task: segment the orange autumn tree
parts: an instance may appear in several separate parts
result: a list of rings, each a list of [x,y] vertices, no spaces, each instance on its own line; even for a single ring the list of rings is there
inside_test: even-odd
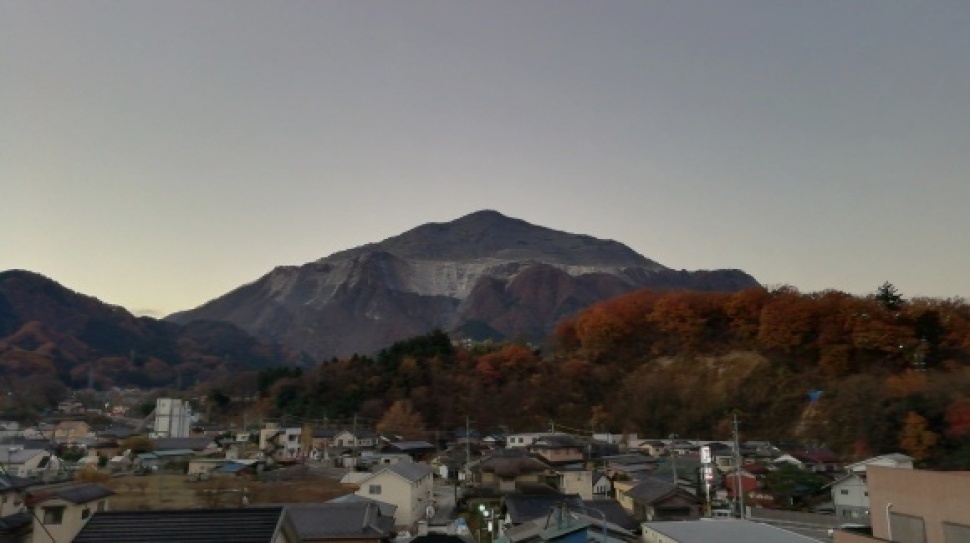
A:
[[[904,419],[902,429],[899,435],[900,439],[900,446],[911,456],[917,460],[925,460],[929,455],[931,450],[936,444],[938,440],[938,436],[934,433],[928,430],[928,420],[914,411],[909,411]]]
[[[376,424],[376,430],[380,433],[386,433],[399,435],[407,439],[416,439],[424,437],[424,423],[421,414],[414,410],[410,400],[396,400],[384,414],[380,421]]]

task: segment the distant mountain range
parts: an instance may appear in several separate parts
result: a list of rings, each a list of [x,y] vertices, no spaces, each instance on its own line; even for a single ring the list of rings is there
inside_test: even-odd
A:
[[[751,276],[739,270],[689,271],[668,269],[618,242],[556,231],[491,211],[479,211],[447,223],[428,223],[386,240],[343,251],[304,265],[278,267],[256,281],[240,287],[197,308],[167,316],[166,320],[185,325],[197,320],[230,322],[253,334],[308,353],[319,359],[373,353],[397,341],[440,328],[455,337],[475,340],[512,338],[542,342],[560,319],[599,301],[641,288],[734,291],[759,285]]]
[[[30,376],[45,376],[73,387],[85,387],[89,381],[98,388],[133,385],[146,386],[169,386],[181,381],[186,385],[220,375],[224,376],[243,369],[258,369],[302,361],[300,356],[286,348],[254,337],[229,322],[194,321],[185,325],[144,317],[135,317],[124,309],[73,291],[44,276],[29,271],[11,270],[0,272],[0,379],[5,379],[8,388],[13,381]]]

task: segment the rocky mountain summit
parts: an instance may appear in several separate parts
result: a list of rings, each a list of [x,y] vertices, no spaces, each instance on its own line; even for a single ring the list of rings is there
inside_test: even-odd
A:
[[[254,282],[238,288],[195,309],[171,315],[166,319],[183,324],[197,319],[229,321],[246,330],[322,358],[372,353],[396,341],[440,328],[458,337],[543,340],[560,319],[592,303],[639,288],[714,290],[732,291],[758,285],[752,277],[739,270],[687,272],[668,269],[618,242],[552,230],[491,211],[479,211],[450,222],[425,224],[389,239],[340,252],[301,266],[280,266]]]

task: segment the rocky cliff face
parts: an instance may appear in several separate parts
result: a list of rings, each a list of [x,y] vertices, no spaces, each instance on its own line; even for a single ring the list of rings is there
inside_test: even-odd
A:
[[[514,337],[541,341],[561,318],[592,303],[639,288],[683,288],[703,290],[736,290],[758,285],[752,277],[738,270],[697,272],[673,271],[644,257],[618,242],[555,231],[490,211],[480,211],[447,223],[425,224],[390,239],[340,252],[303,266],[279,267],[261,278],[193,310],[172,315],[167,319],[182,323],[198,319],[229,321],[251,332],[322,358],[372,353],[394,342],[438,328],[470,339]]]

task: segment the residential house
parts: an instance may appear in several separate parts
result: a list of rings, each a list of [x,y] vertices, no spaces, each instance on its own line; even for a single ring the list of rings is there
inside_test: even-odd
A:
[[[308,442],[304,443],[305,450],[303,452],[304,455],[312,458],[319,459],[328,456],[327,450],[335,445],[335,439],[341,430],[317,427],[310,430],[310,438]]]
[[[384,452],[405,454],[410,456],[413,460],[422,460],[434,453],[437,447],[425,441],[396,441],[386,444],[383,450]]]
[[[75,414],[82,413],[84,410],[83,404],[79,401],[71,399],[72,400],[65,400],[58,403],[57,411],[64,414]]]
[[[699,543],[722,542],[794,543],[804,543],[815,540],[802,535],[763,523],[744,520],[715,520],[706,522],[646,522],[641,525],[642,531],[641,540],[645,543]]]
[[[31,533],[32,517],[24,502],[27,487],[34,483],[27,479],[3,474],[0,478],[0,541],[15,543],[26,543]]]
[[[545,519],[553,509],[563,504],[570,505],[577,508],[584,505],[579,495],[557,493],[537,494],[517,493],[506,494],[501,500],[501,509],[504,513],[503,525],[510,527],[520,525],[538,519]]]
[[[848,522],[869,525],[870,521],[869,498],[868,487],[865,480],[864,474],[854,473],[849,473],[829,485],[836,516],[843,522]]]
[[[551,435],[538,437],[530,444],[525,447],[527,451],[538,456],[551,465],[559,465],[575,463],[582,463],[584,460],[584,445],[571,436],[563,434],[561,435]]]
[[[10,420],[0,420],[0,439],[22,436],[22,431],[20,427],[19,422]]]
[[[380,453],[366,452],[361,454],[361,461],[373,464],[374,465],[387,465],[402,462],[414,462],[415,460],[411,455],[403,452],[398,453],[392,452]]]
[[[362,449],[373,448],[377,446],[379,441],[379,436],[369,430],[357,429],[353,431],[349,430],[341,430],[333,439],[334,446],[339,447]]]
[[[187,470],[187,474],[190,478],[194,477],[198,479],[202,479],[206,478],[215,470],[225,465],[233,462],[232,460],[216,458],[193,458],[188,461]]]
[[[263,465],[262,461],[247,459],[236,459],[215,468],[209,472],[209,476],[215,478],[222,478],[229,479],[242,477],[251,478],[255,478]]]
[[[394,516],[384,516],[376,502],[364,501],[362,502],[298,504],[286,505],[287,514],[292,520],[295,528],[304,543],[387,543],[394,537]]]
[[[34,477],[44,479],[49,479],[58,475],[63,467],[61,461],[51,453],[42,449],[22,449],[14,448],[6,450],[4,466],[7,474],[22,477]],[[4,460],[0,456],[0,461]]]
[[[607,476],[614,478],[618,477],[632,479],[638,478],[639,474],[652,471],[657,468],[657,460],[638,453],[629,453],[629,454],[610,456],[602,458],[603,462],[603,468]]]
[[[559,472],[559,490],[566,494],[576,494],[585,500],[606,499],[612,495],[612,482],[606,474],[600,470],[582,469],[567,469]]]
[[[359,496],[384,502],[397,506],[395,514],[395,526],[411,529],[418,520],[425,517],[433,495],[432,470],[430,466],[424,463],[399,463],[386,466],[359,482],[360,487],[355,493]]]
[[[73,443],[81,438],[94,437],[94,434],[90,426],[85,421],[60,421],[53,427],[53,439],[58,443]]]
[[[95,514],[73,540],[74,543],[117,543],[169,541],[173,542],[242,543],[301,543],[301,539],[284,506],[251,506],[242,508],[150,510],[144,511],[109,511]]]
[[[155,470],[184,471],[190,461],[196,457],[196,453],[190,449],[167,449],[165,450],[157,450],[153,452],[140,453],[135,456],[134,463],[135,468]]]
[[[153,448],[156,452],[174,450],[191,450],[195,455],[202,456],[206,456],[215,454],[220,452],[221,448],[215,438],[210,436],[202,436],[198,437],[164,437],[152,439],[151,441]]]
[[[653,477],[647,477],[638,482],[615,481],[614,486],[617,492],[617,501],[636,518],[643,521],[672,520],[694,520],[700,517],[701,500],[695,495],[688,492],[671,482]]]
[[[876,465],[886,467],[908,469],[913,469],[913,457],[899,453],[890,453],[863,460],[846,466],[846,471],[854,473],[862,473],[866,472],[869,466]]]
[[[387,503],[353,494],[347,494],[328,501],[324,503],[342,504],[349,503],[371,503],[377,505],[380,511],[381,517],[387,517],[394,518],[397,506]]]
[[[526,448],[540,438],[545,437],[560,436],[569,435],[565,434],[552,432],[535,432],[531,433],[525,433],[509,434],[506,438],[506,448]]]
[[[841,470],[841,464],[837,456],[829,449],[822,447],[817,447],[798,450],[790,450],[774,459],[772,463],[776,465],[783,463],[787,463],[795,466],[801,469],[819,473],[836,472]]]
[[[898,453],[892,453],[871,458],[846,466],[846,474],[829,485],[836,516],[845,522],[849,522],[870,525],[870,510],[869,491],[867,481],[867,471],[870,466],[879,466],[900,469],[913,469],[913,457]]]
[[[62,488],[34,490],[26,503],[33,511],[33,543],[49,543],[71,541],[92,517],[94,513],[108,510],[109,498],[114,492],[98,484],[82,484]]]
[[[664,441],[658,440],[648,440],[641,440],[634,446],[630,448],[633,449],[638,450],[652,457],[657,458],[667,455],[667,447]]]
[[[267,423],[265,428],[260,430],[259,441],[259,449],[265,454],[268,459],[281,460],[290,460],[300,458],[302,447],[300,440],[304,430],[300,427],[295,427],[281,428],[277,423]]]
[[[559,543],[596,541],[598,543],[619,543],[635,541],[636,537],[631,530],[615,523],[600,511],[586,506],[575,500],[562,501],[562,496],[557,503],[544,504],[535,511],[533,518],[504,527],[498,537],[492,540],[498,543],[534,543],[555,542]]]
[[[970,472],[942,472],[912,469],[900,469],[877,465],[870,465],[865,472],[869,493],[872,537],[838,531],[834,535],[834,543],[857,543],[882,541],[934,543],[946,543],[970,541],[970,483]]]
[[[732,501],[736,499],[738,494],[737,489],[740,480],[741,493],[746,497],[746,502],[750,493],[756,491],[762,487],[761,480],[754,474],[743,468],[739,472],[737,471],[723,475],[723,485],[726,491],[726,498]]]
[[[491,456],[483,459],[475,467],[477,483],[483,487],[494,489],[501,493],[508,492],[514,492],[521,484],[554,484],[558,482],[559,476],[548,464],[534,457],[512,451],[502,450]]]

